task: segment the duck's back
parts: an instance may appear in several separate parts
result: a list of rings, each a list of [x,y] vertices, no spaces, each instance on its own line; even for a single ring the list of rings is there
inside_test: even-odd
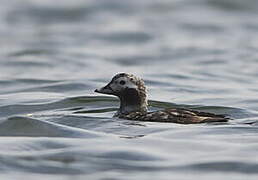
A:
[[[171,109],[160,110],[162,111],[146,112],[132,112],[128,114],[123,115],[119,115],[120,118],[124,118],[125,119],[142,121],[161,122],[169,122],[173,123],[190,124],[200,123],[215,122],[226,122],[230,119],[223,115],[217,115],[212,113],[202,112],[192,110],[184,109],[179,109],[169,108]]]

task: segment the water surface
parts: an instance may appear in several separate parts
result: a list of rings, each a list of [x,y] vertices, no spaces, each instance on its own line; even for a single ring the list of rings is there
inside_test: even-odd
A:
[[[36,0],[12,1],[2,0],[0,8],[0,88],[0,178],[5,180],[22,179],[100,179],[130,180],[135,179],[160,179],[164,180],[177,179],[258,179],[258,160],[257,156],[258,146],[257,134],[258,130],[258,52],[258,28],[257,21],[258,3],[254,0],[241,1],[237,0],[175,0],[147,1],[89,0],[85,1],[79,0],[56,2],[49,0],[42,1]],[[227,114],[233,119],[227,123],[220,123],[189,125],[184,125],[169,123],[140,122],[113,118],[119,104],[116,98],[108,96],[100,96],[92,91],[106,83],[118,72],[129,72],[141,77],[145,80],[148,87],[151,111],[169,107],[185,107],[208,112]]]

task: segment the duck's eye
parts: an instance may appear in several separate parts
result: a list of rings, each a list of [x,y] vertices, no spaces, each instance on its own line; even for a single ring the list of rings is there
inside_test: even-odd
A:
[[[121,84],[119,85],[124,85],[126,82],[123,80],[122,79],[119,83]]]

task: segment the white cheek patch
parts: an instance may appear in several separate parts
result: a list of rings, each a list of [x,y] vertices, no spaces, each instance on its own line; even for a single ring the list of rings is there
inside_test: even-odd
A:
[[[137,86],[131,81],[127,79],[124,81],[126,82],[124,86],[126,89],[126,87],[129,88],[137,89]]]
[[[125,84],[125,87],[130,88],[137,89],[137,87],[133,82],[129,81],[129,82]]]

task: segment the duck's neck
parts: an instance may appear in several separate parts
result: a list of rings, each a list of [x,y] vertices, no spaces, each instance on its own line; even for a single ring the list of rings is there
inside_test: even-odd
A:
[[[147,112],[147,106],[146,95],[144,94],[145,95],[140,94],[137,90],[131,88],[127,88],[123,93],[119,95],[120,101],[120,107],[118,112],[118,116],[120,114],[127,114],[131,112]]]

